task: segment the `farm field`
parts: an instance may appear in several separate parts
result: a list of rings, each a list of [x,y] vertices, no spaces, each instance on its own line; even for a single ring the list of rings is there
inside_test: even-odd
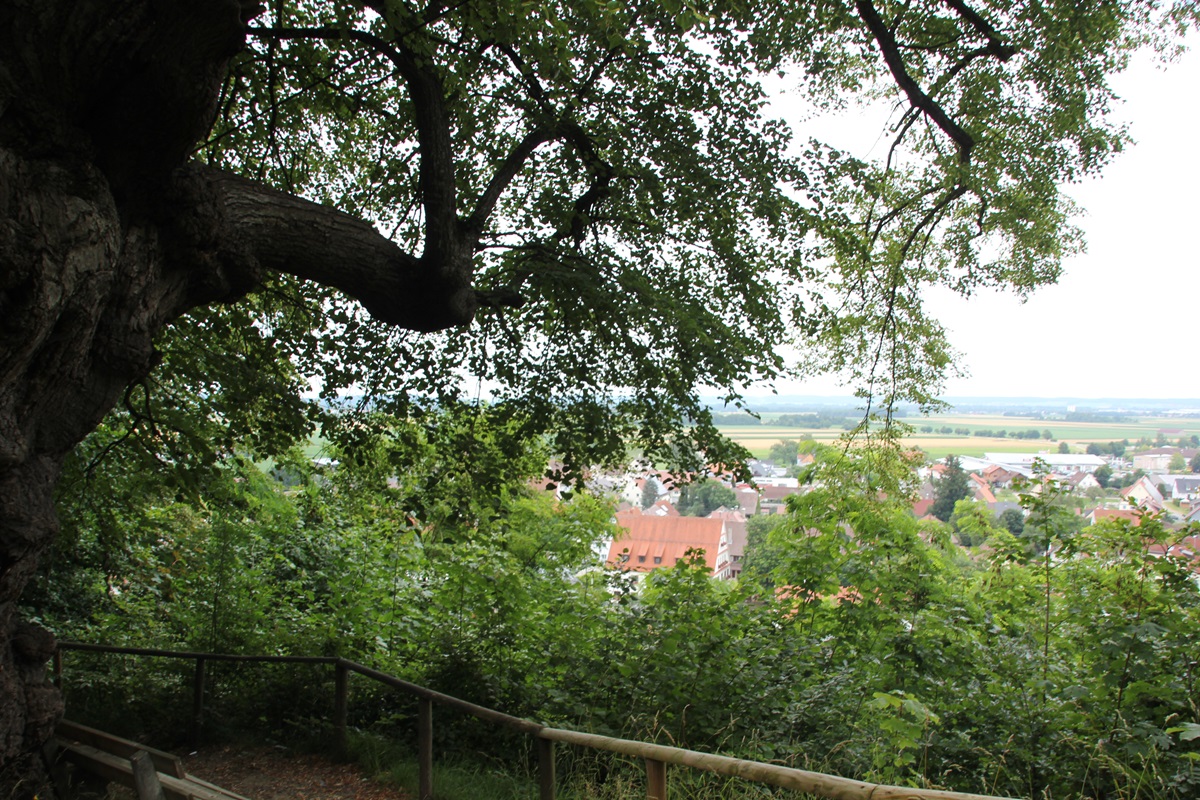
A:
[[[913,435],[905,438],[906,442],[925,451],[933,460],[949,454],[982,456],[986,452],[1006,451],[1027,453],[1056,452],[1064,440],[1074,452],[1082,452],[1089,443],[1128,440],[1133,444],[1142,439],[1155,440],[1160,434],[1171,444],[1181,438],[1200,434],[1200,419],[1171,417],[1137,417],[1121,422],[1107,423],[1088,421],[1043,420],[993,414],[946,414],[927,418],[915,417],[904,420],[914,427]],[[820,442],[832,444],[842,435],[841,429],[813,429],[769,424],[776,415],[764,415],[762,425],[722,426],[721,431],[759,457],[765,457],[773,444],[786,439],[800,439],[808,435]],[[1052,440],[920,432],[921,426],[948,427],[961,429],[1004,431],[1051,430]]]

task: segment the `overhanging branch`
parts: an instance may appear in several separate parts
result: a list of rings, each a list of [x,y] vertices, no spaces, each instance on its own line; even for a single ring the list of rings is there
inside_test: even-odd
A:
[[[913,106],[921,111],[933,121],[935,125],[954,141],[958,149],[960,162],[967,165],[970,161],[970,155],[975,143],[974,138],[959,126],[938,103],[926,94],[908,72],[893,32],[889,29],[870,0],[856,0],[855,7],[880,49],[888,68],[897,84],[906,95]]]
[[[191,165],[178,176],[182,190],[204,195],[196,207],[206,209],[216,217],[215,225],[205,224],[218,239],[210,244],[222,266],[244,270],[256,267],[289,274],[336,288],[359,301],[377,320],[416,331],[435,331],[471,322],[478,304],[471,282],[470,260],[433,263],[404,251],[365,222],[346,213],[275,190],[271,187],[202,165]]]

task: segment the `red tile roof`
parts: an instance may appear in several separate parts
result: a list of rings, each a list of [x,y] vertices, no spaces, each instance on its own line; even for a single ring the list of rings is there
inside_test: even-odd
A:
[[[611,544],[607,560],[609,564],[625,569],[644,572],[663,567],[670,567],[683,558],[689,549],[703,550],[705,562],[710,570],[716,571],[718,551],[725,522],[720,519],[685,517],[626,516],[618,519],[618,524],[625,529],[625,534]],[[621,557],[628,551],[627,559]]]
[[[785,499],[786,497],[797,494],[802,494],[806,491],[806,487],[773,486],[768,485],[760,487],[760,492],[761,496],[764,500],[777,502]]]
[[[1106,519],[1123,519],[1130,520],[1135,527],[1140,524],[1141,513],[1133,510],[1097,508],[1089,515],[1094,524]]]

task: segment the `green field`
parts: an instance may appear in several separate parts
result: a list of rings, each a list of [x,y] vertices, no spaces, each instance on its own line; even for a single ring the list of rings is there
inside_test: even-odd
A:
[[[1061,442],[1065,441],[1073,452],[1083,452],[1089,443],[1128,440],[1133,444],[1142,439],[1155,440],[1161,432],[1166,441],[1173,444],[1182,436],[1200,435],[1200,419],[1187,418],[1140,417],[1118,423],[1079,422],[1059,420],[1044,420],[1000,415],[972,414],[949,414],[926,418],[906,418],[906,422],[913,426],[915,434],[906,438],[906,442],[923,450],[935,459],[949,454],[981,456],[986,452],[1057,452]],[[819,442],[832,443],[842,435],[841,429],[810,429],[769,424],[773,415],[764,415],[764,424],[721,427],[722,432],[751,451],[757,457],[765,457],[773,444],[786,439],[799,439],[808,435]],[[936,429],[946,426],[959,429],[1022,431],[1033,429],[1051,431],[1053,439],[1023,439],[920,432],[920,427],[929,425]]]

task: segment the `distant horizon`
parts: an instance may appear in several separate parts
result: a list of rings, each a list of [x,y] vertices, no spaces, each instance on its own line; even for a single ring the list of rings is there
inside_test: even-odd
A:
[[[978,395],[947,395],[937,398],[953,407],[960,406],[987,406],[1010,407],[1019,406],[1084,411],[1129,411],[1143,409],[1159,411],[1188,411],[1200,416],[1200,397],[1136,397],[1065,395],[1005,395],[982,394]],[[782,406],[813,405],[863,406],[864,400],[851,394],[842,394],[790,392],[764,393],[744,392],[742,397],[746,405],[753,411],[779,410]],[[701,400],[716,412],[723,413],[737,412],[737,407],[723,405],[721,396],[701,392]],[[914,402],[906,401],[899,404],[901,408],[917,406]]]
[[[1132,402],[1130,401],[1161,403],[1189,401],[1200,403],[1200,396],[1161,397],[1147,396],[1128,396],[1106,395],[1100,396],[1080,395],[1044,395],[959,394],[944,396],[937,398],[944,401],[956,399],[970,399],[1029,400],[1049,401],[1066,400],[1111,401]],[[747,399],[754,398],[768,399],[773,398],[841,399],[858,401],[863,399],[850,394],[789,392],[776,392],[759,394],[745,391],[742,396]]]

